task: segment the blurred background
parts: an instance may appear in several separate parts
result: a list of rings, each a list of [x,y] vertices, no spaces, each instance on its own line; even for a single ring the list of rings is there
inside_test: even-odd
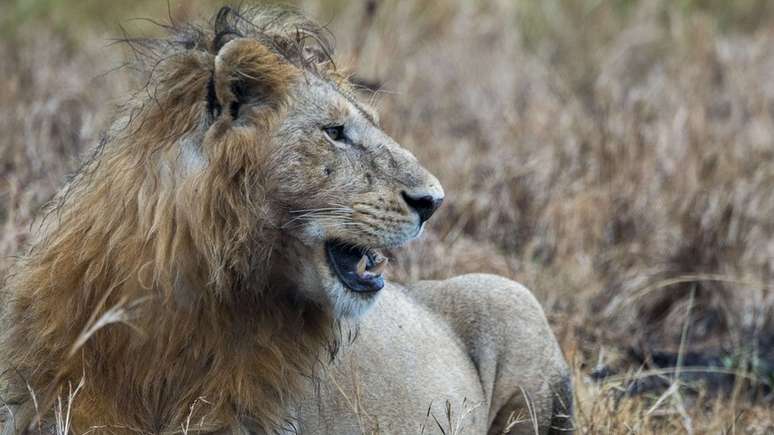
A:
[[[337,59],[365,89],[362,96],[380,111],[385,130],[415,154],[444,184],[448,198],[421,240],[393,254],[391,276],[398,281],[437,278],[477,271],[498,273],[525,283],[538,295],[574,371],[577,394],[576,425],[581,433],[774,433],[774,16],[774,2],[766,0],[493,0],[487,1],[311,0],[286,3],[327,25],[337,39]],[[112,41],[118,37],[162,34],[159,24],[211,19],[221,2],[170,0],[101,1],[91,0],[0,0],[0,277],[24,246],[35,215],[77,165],[77,157],[94,145],[114,109],[137,83],[126,63],[126,47]]]

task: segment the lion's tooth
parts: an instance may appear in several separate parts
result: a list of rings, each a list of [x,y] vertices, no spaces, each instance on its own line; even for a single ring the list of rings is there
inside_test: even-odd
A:
[[[369,270],[371,272],[375,275],[381,275],[382,273],[385,269],[388,263],[388,259],[385,257],[381,257],[377,259],[375,263]]]
[[[371,271],[367,270],[361,277],[361,278],[366,279],[371,279],[380,277],[382,275],[379,273],[375,273]]]
[[[364,254],[361,258],[357,264],[355,270],[357,275],[359,276],[363,276],[366,270],[367,258]]]

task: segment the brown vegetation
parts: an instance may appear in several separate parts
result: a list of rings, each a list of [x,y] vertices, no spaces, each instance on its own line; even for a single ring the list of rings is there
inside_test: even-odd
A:
[[[615,2],[518,2],[387,2],[364,20],[364,2],[305,2],[308,13],[330,23],[340,53],[363,83],[382,87],[375,97],[386,131],[415,153],[444,185],[448,199],[422,240],[394,254],[392,277],[398,280],[445,277],[471,271],[497,272],[533,287],[544,305],[569,360],[576,366],[577,425],[582,432],[729,432],[770,433],[774,428],[771,391],[774,380],[774,115],[774,32],[774,15],[765,2],[746,2],[736,10],[722,2],[619,1]],[[107,108],[125,95],[125,71],[99,74],[120,64],[120,57],[105,48],[94,30],[78,33],[21,26],[0,43],[0,171],[2,268],[6,268],[29,236],[33,217],[74,167],[75,157],[96,141],[109,116]],[[171,14],[178,19],[212,12],[181,8]]]

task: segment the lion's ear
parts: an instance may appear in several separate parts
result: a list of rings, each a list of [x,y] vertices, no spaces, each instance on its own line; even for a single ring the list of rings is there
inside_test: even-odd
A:
[[[289,86],[296,74],[295,68],[286,62],[264,45],[256,40],[248,38],[237,38],[229,41],[219,50],[214,62],[214,70],[211,90],[217,102],[213,111],[219,115],[222,111],[236,119],[239,115],[241,106],[254,105],[265,105],[276,108],[285,96]]]

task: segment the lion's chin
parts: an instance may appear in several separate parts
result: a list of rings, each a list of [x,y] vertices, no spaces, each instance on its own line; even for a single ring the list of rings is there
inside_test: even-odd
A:
[[[335,237],[324,238],[318,231],[305,231],[302,235],[311,236],[289,241],[298,244],[293,247],[294,252],[303,252],[306,255],[288,257],[289,265],[280,268],[279,277],[287,282],[287,286],[301,298],[320,307],[336,319],[356,318],[363,315],[374,305],[386,283],[383,273],[387,270],[388,259],[378,250],[383,246],[371,246]]]
[[[346,319],[357,318],[365,314],[374,304],[378,297],[378,292],[354,292],[348,288],[339,281],[332,283],[327,290],[330,305],[332,309],[334,317],[338,319]]]
[[[350,319],[359,317],[366,313],[375,303],[381,291],[363,292],[356,292],[347,287],[332,270],[324,256],[320,256],[314,261],[305,263],[291,278],[292,282],[288,290],[297,294],[301,299],[318,306],[329,314],[333,319]]]

